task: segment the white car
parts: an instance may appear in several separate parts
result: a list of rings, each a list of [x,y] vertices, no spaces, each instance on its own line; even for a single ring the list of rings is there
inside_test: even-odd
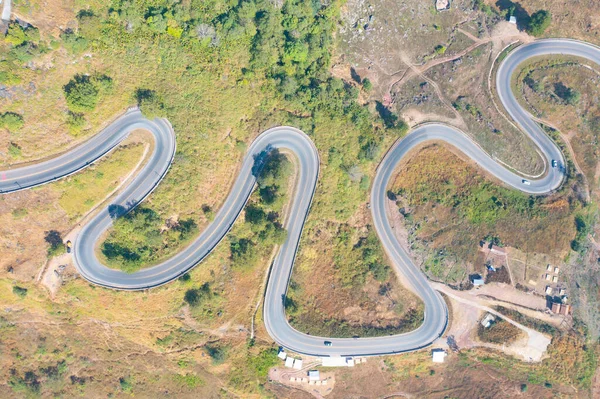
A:
[[[525,179],[523,179],[522,182],[524,185],[530,185],[531,183],[531,182]]]

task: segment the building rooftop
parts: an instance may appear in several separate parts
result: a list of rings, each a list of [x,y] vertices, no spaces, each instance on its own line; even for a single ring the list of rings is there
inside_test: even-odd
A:
[[[444,363],[445,359],[445,358],[447,355],[446,351],[442,349],[433,349],[432,352],[432,361],[435,363]]]
[[[308,373],[309,381],[319,381],[320,379],[320,372],[317,370],[309,370]]]

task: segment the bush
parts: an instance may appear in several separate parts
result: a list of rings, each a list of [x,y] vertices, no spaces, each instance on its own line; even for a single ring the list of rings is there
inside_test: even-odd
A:
[[[184,300],[191,306],[197,306],[201,304],[205,300],[211,297],[212,295],[208,281],[199,288],[195,289],[191,289],[187,291],[184,296]]]
[[[1,126],[7,129],[11,132],[15,132],[21,129],[24,125],[24,121],[22,116],[16,113],[10,112],[6,112],[0,116],[0,126]]]
[[[446,46],[442,45],[437,45],[434,50],[435,50],[436,54],[440,55],[444,55],[447,49]]]
[[[371,91],[372,87],[373,87],[372,84],[368,78],[365,78],[363,81],[363,86],[364,90],[369,91]]]
[[[14,294],[21,298],[25,298],[28,292],[29,291],[25,288],[17,286],[13,286],[12,290]]]
[[[552,18],[550,12],[545,10],[540,10],[531,15],[529,22],[527,26],[527,32],[534,36],[539,36],[543,34],[549,26],[551,22]]]

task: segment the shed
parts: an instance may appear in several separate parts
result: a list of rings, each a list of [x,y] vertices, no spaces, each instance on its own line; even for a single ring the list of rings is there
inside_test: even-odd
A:
[[[278,358],[280,358],[282,360],[286,360],[287,356],[286,352],[282,350],[280,350],[278,354]]]
[[[515,16],[510,16],[509,21],[511,24],[515,24],[515,25],[517,24],[517,20]]]
[[[554,269],[554,273],[557,274],[558,274],[560,270],[559,267],[555,267]]]
[[[317,370],[310,370],[309,369],[308,374],[309,381],[319,381],[320,379],[320,372]]]
[[[495,316],[490,313],[487,313],[485,317],[482,319],[481,324],[484,328],[489,328],[491,325],[495,320],[496,319]]]
[[[293,368],[298,370],[302,369],[303,362],[302,359],[295,359],[294,363]]]
[[[290,357],[287,357],[285,360],[285,367],[292,368],[294,364],[294,358]]]
[[[480,278],[473,278],[472,282],[474,286],[480,286],[484,285],[484,281],[483,278],[479,277]]]
[[[433,349],[432,352],[432,361],[435,363],[444,363],[445,359],[445,358],[447,355],[446,351],[442,349]]]
[[[546,270],[549,272],[553,271],[552,270],[552,266],[549,264],[548,263]]]
[[[546,274],[545,277],[545,278],[547,281],[551,281],[552,277],[550,274]]]
[[[553,288],[549,286],[546,286],[546,290],[545,291],[546,295],[552,295],[553,291]]]
[[[555,283],[559,282],[558,281],[558,276],[553,276],[552,281]]]

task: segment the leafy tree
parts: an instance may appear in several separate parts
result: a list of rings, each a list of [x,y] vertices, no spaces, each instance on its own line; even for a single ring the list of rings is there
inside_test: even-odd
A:
[[[212,294],[210,290],[210,286],[208,282],[205,282],[200,288],[192,289],[187,290],[184,296],[185,302],[194,307],[199,305],[205,300],[211,298]]]
[[[68,84],[64,86],[64,90],[68,106],[73,112],[82,112],[94,110],[98,102],[99,94],[99,89],[92,81],[88,75],[76,75]]]
[[[362,83],[364,90],[369,91],[371,91],[373,86],[372,85],[371,81],[367,78],[365,78]]]
[[[540,10],[531,15],[531,16],[527,26],[527,32],[534,36],[540,36],[544,33],[551,23],[552,17],[550,12],[545,10]]]
[[[89,45],[89,41],[84,37],[77,35],[72,29],[68,29],[61,33],[60,37],[63,43],[63,46],[69,51],[75,55],[78,55],[82,53],[87,49]]]
[[[147,89],[138,89],[135,93],[135,97],[137,101],[138,106],[145,117],[151,119],[164,116],[165,114],[164,106],[161,99],[155,91]]]

